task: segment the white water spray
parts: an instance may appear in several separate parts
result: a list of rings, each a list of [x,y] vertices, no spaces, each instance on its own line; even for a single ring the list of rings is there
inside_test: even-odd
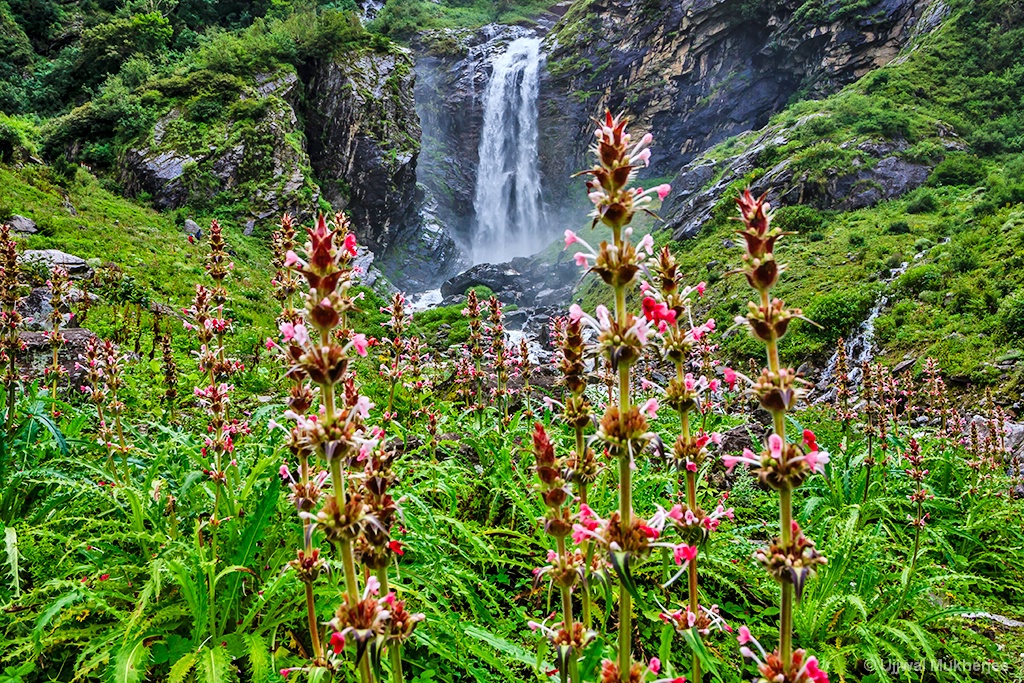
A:
[[[538,132],[537,127],[541,56],[539,38],[520,38],[510,43],[507,50],[495,60],[492,75],[484,93],[484,117],[479,149],[479,162],[474,201],[476,224],[473,240],[473,258],[476,263],[505,261],[513,257],[534,254],[543,244],[539,232],[542,212],[540,179],[538,165]]]

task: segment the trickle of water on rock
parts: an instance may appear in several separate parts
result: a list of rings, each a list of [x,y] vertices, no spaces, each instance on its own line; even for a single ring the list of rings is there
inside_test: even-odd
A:
[[[848,377],[852,383],[859,386],[862,372],[863,363],[872,361],[875,352],[874,343],[875,322],[889,301],[889,295],[882,295],[877,300],[865,320],[861,323],[856,332],[847,339],[844,346],[847,357]],[[832,400],[835,396],[834,377],[838,356],[835,352],[830,358],[816,386],[820,390],[824,390],[823,394],[814,399],[814,404]],[[892,282],[906,271],[908,263],[904,262],[897,268],[893,268],[885,282]]]
[[[539,232],[542,211],[538,156],[538,101],[542,58],[539,38],[530,37],[514,40],[494,62],[492,75],[484,91],[484,117],[479,149],[479,162],[474,201],[476,224],[473,241],[473,258],[476,263],[495,263],[535,253],[542,245]]]

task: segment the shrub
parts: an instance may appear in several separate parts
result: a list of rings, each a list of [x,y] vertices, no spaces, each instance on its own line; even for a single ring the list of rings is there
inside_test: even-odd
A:
[[[948,258],[948,263],[949,267],[953,272],[960,273],[970,272],[978,267],[978,261],[977,256],[973,250],[968,246],[960,242],[956,242],[951,245]]]
[[[1010,295],[1004,298],[1000,304],[998,312],[999,320],[1004,330],[1010,335],[1014,337],[1024,337],[1024,289],[1019,289]]]
[[[814,335],[824,338],[834,339],[846,333],[864,320],[870,308],[872,298],[867,293],[859,289],[845,289],[832,292],[821,296],[809,308],[808,317],[821,327],[815,329]]]
[[[938,203],[933,193],[928,190],[921,190],[909,201],[906,210],[910,214],[923,214],[935,211],[938,207]]]
[[[785,231],[789,231],[806,234],[815,232],[821,229],[825,223],[825,215],[816,208],[806,205],[783,206],[776,210],[773,224]]]
[[[980,159],[976,156],[960,152],[956,152],[949,155],[934,168],[928,180],[928,184],[938,186],[972,186],[980,184],[985,178],[985,170]]]
[[[908,222],[903,220],[898,220],[890,223],[887,229],[888,234],[901,235],[910,233],[910,227]]]
[[[898,291],[908,296],[917,296],[926,291],[940,289],[943,285],[943,275],[940,268],[933,264],[925,264],[908,269],[897,281],[896,286]]]
[[[849,235],[848,241],[850,246],[856,248],[864,246],[865,242],[865,238],[863,235],[854,233]]]

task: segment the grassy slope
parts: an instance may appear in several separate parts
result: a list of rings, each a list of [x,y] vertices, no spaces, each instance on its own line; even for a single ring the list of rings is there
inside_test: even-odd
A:
[[[190,244],[181,228],[174,223],[171,216],[150,210],[108,191],[93,177],[81,169],[66,189],[56,185],[47,167],[27,166],[19,169],[0,165],[0,207],[33,218],[43,229],[42,233],[21,239],[26,249],[55,248],[89,259],[115,263],[149,292],[155,301],[180,308],[190,301],[196,283],[204,282],[204,246]],[[241,236],[240,225],[226,224],[225,229],[230,248],[237,254],[232,290],[235,295],[233,317],[245,328],[270,326],[273,321],[273,302],[267,295],[267,284],[272,274],[269,251],[262,242]],[[73,216],[65,206],[65,197],[77,214]],[[206,229],[207,220],[196,215],[197,222]]]

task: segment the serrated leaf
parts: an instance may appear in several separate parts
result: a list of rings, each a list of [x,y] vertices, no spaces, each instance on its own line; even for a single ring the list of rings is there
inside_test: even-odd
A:
[[[235,667],[231,665],[231,660],[227,650],[221,647],[207,647],[202,650],[199,657],[198,670],[200,674],[200,679],[206,683],[229,683],[237,680]]]
[[[144,639],[139,639],[129,647],[124,646],[119,650],[115,661],[114,678],[114,683],[137,683],[141,681],[146,671],[146,664],[149,658],[149,647],[144,644]]]
[[[241,637],[245,645],[251,679],[252,683],[264,683],[269,680],[271,669],[271,661],[269,656],[268,645],[263,637],[253,634],[245,634]]]
[[[181,683],[194,667],[199,655],[195,652],[189,652],[176,661],[174,665],[170,668],[168,679],[168,683]]]

